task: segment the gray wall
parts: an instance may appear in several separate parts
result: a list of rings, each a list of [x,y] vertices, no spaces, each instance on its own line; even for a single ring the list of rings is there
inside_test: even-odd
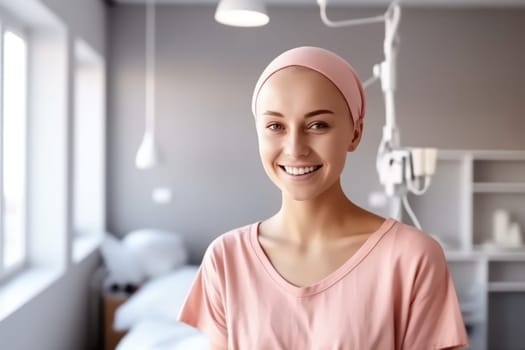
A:
[[[94,293],[90,285],[93,273],[100,264],[99,254],[92,254],[83,262],[75,265],[61,278],[6,319],[0,322],[0,344],[2,349],[19,350],[50,350],[97,349],[88,347],[95,341],[95,337],[91,334],[94,324],[89,322],[96,316],[93,306]]]
[[[267,178],[259,162],[254,124],[250,111],[251,92],[258,75],[271,58],[288,48],[301,45],[318,45],[334,50],[350,60],[364,80],[370,76],[373,64],[382,60],[383,26],[379,24],[333,30],[322,25],[316,7],[270,7],[270,25],[256,29],[240,29],[219,25],[213,21],[214,6],[159,6],[157,27],[157,129],[165,163],[159,168],[139,172],[134,167],[135,153],[142,137],[144,122],[144,8],[136,5],[120,5],[110,11],[109,50],[108,228],[118,235],[143,226],[171,229],[185,235],[194,261],[198,260],[211,239],[227,230],[268,216],[279,208],[279,193]],[[463,9],[412,9],[404,9],[401,25],[401,50],[399,56],[397,110],[403,145],[471,149],[525,149],[525,138],[521,135],[525,127],[525,71],[521,68],[525,59],[525,10]],[[369,110],[366,118],[364,138],[357,152],[349,155],[343,181],[345,190],[356,202],[366,206],[368,193],[380,189],[374,167],[375,156],[384,120],[384,108],[379,83],[367,90]],[[173,203],[159,206],[151,201],[151,190],[159,185],[172,187]],[[345,18],[376,14],[383,10],[331,9],[332,17]]]
[[[100,264],[100,257],[98,252],[92,254],[80,263],[73,263],[61,278],[10,316],[0,322],[0,348],[18,350],[59,350],[86,349],[94,337],[89,335],[91,310],[90,305],[93,301],[89,285],[94,271]],[[67,25],[71,38],[81,37],[94,49],[104,57],[106,50],[106,7],[101,0],[40,0]]]

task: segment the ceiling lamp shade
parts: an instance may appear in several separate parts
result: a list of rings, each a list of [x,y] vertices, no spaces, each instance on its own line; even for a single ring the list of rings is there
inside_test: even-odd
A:
[[[241,27],[257,27],[266,25],[269,21],[269,16],[267,15],[264,2],[260,0],[221,0],[218,5],[215,14],[215,20],[220,23],[227,25]]]
[[[157,165],[159,161],[159,156],[157,148],[155,141],[154,132],[146,129],[143,139],[139,148],[136,155],[135,164],[138,169],[148,169],[153,167]]]
[[[135,158],[135,166],[139,169],[148,169],[157,166],[159,162],[159,152],[157,148],[155,137],[155,0],[147,0],[146,5],[146,75],[145,98],[145,132],[141,143]]]

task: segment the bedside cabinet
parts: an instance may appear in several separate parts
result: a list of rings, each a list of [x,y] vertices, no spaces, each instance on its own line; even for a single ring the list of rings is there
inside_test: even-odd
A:
[[[107,292],[103,294],[103,334],[104,350],[114,350],[119,342],[126,333],[127,332],[120,332],[114,331],[112,327],[114,319],[115,312],[117,308],[129,298],[129,294],[123,293],[117,293]]]

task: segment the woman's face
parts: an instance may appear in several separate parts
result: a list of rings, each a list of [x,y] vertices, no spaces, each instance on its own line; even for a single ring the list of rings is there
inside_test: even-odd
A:
[[[355,132],[348,107],[341,93],[326,77],[315,71],[301,67],[287,67],[272,75],[260,90],[256,106],[256,122],[260,154],[263,166],[269,177],[282,192],[296,200],[306,200],[315,198],[337,184],[345,164],[347,152],[355,149],[359,143],[363,124],[359,122]]]

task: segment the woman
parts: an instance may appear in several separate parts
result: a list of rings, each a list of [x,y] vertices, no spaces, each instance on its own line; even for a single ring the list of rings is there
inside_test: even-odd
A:
[[[390,218],[386,219],[358,207],[343,192],[340,181],[347,154],[355,150],[361,140],[365,110],[365,98],[360,80],[351,66],[340,57],[330,51],[313,47],[300,47],[285,52],[272,61],[259,78],[253,94],[252,109],[255,116],[260,155],[266,173],[282,193],[281,209],[271,218],[225,233],[213,241],[207,251],[194,284],[181,311],[180,320],[199,329],[209,337],[213,349],[270,350],[385,349],[456,349],[467,345],[468,341],[456,295],[443,252],[438,243],[420,231]]]

